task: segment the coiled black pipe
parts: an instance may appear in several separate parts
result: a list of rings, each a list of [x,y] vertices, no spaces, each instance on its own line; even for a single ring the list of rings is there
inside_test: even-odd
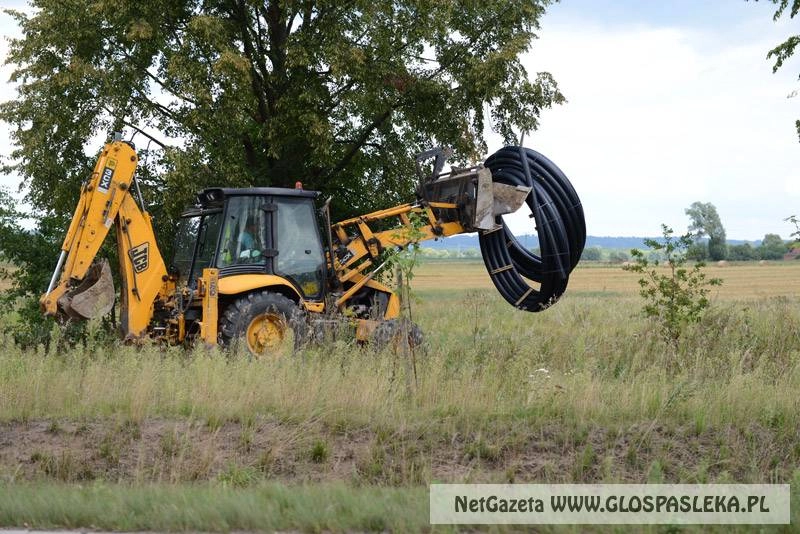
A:
[[[500,229],[480,232],[479,240],[484,263],[496,288],[509,303],[522,310],[537,312],[545,309],[557,301],[566,289],[570,273],[578,263],[585,244],[586,232],[583,210],[577,194],[568,179],[554,163],[540,153],[528,148],[508,146],[496,152],[485,161],[485,166],[491,170],[494,182],[510,185],[533,187],[526,200],[533,216],[539,240],[541,255],[534,254],[521,245],[499,216],[495,219]],[[538,288],[530,285],[528,280],[538,284]]]

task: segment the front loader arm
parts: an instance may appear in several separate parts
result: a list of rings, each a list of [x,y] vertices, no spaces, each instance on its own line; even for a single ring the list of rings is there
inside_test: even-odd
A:
[[[382,266],[374,264],[384,248],[391,247],[405,248],[412,243],[464,233],[466,229],[457,219],[445,222],[438,216],[440,211],[456,212],[458,208],[457,204],[433,202],[425,205],[417,204],[406,204],[339,222],[332,226],[335,250],[331,256],[333,271],[339,283],[348,286],[334,304],[338,307],[344,307],[349,299],[365,286],[386,294],[389,298],[384,318],[390,319],[398,316],[400,308],[398,297],[389,287],[375,280],[374,277]],[[379,231],[373,231],[369,224],[378,222],[385,223],[394,218],[398,222],[391,229]],[[412,223],[411,214],[415,214],[426,223],[416,228]]]
[[[121,325],[125,337],[139,337],[145,334],[152,315],[153,305],[163,285],[167,272],[157,245],[149,214],[137,205],[131,193],[131,187],[138,159],[133,146],[121,141],[115,141],[105,145],[89,180],[82,185],[80,198],[62,246],[59,261],[47,292],[39,299],[42,309],[46,315],[88,319],[108,312],[113,303],[113,285],[106,265],[94,260],[112,225],[116,226],[121,276],[123,285],[121,293]]]
[[[418,189],[419,200],[411,204],[405,204],[339,222],[331,226],[333,250],[330,259],[330,264],[338,285],[344,290],[334,304],[340,309],[364,287],[389,295],[384,319],[396,318],[400,310],[398,296],[388,287],[375,280],[374,275],[384,266],[375,264],[383,249],[390,247],[404,248],[413,243],[475,231],[492,232],[501,229],[496,220],[498,216],[516,211],[525,200],[532,188],[493,183],[490,170],[481,166],[461,169],[439,174],[442,165],[437,160],[432,177],[422,180]],[[372,230],[373,224],[381,228]],[[412,223],[415,218],[420,224]]]

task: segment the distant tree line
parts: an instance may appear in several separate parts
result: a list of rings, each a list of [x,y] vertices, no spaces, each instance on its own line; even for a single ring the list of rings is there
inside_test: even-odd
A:
[[[761,246],[754,247],[747,243],[740,245],[733,245],[728,247],[728,259],[736,261],[761,260],[778,260],[783,259],[783,256],[797,246],[797,243],[789,242],[784,241],[778,234],[766,234],[762,241]]]
[[[692,240],[686,252],[687,259],[697,261],[719,261],[724,260],[739,261],[782,260],[785,254],[796,248],[800,248],[800,221],[795,216],[785,219],[797,226],[797,231],[790,236],[796,241],[785,241],[777,234],[766,234],[758,247],[748,243],[728,245],[726,241],[726,233],[716,208],[712,203],[695,202],[684,212],[692,219],[688,229]],[[590,246],[583,249],[581,260],[614,263],[623,263],[632,260],[629,251],[625,249],[597,246]],[[460,259],[481,258],[481,253],[477,247],[446,249],[422,248],[420,252],[423,257],[433,259]],[[642,250],[643,258],[650,262],[663,262],[666,258],[656,249]],[[539,254],[539,248],[531,248],[533,254]]]
[[[800,244],[784,241],[778,234],[766,234],[760,246],[755,246],[749,243],[734,245],[726,245],[725,259],[732,261],[780,260],[794,247],[800,248]],[[588,261],[612,263],[620,264],[632,260],[627,250],[615,249],[596,246],[584,248],[580,261]],[[422,247],[419,252],[422,257],[428,259],[477,259],[481,258],[480,248],[441,249],[427,248]],[[707,243],[703,241],[696,241],[690,249],[687,255],[688,259],[698,261],[710,260],[707,250]],[[664,260],[661,254],[655,250],[644,251],[646,259],[651,262]],[[539,254],[539,249],[531,249],[534,253]]]
[[[695,239],[687,252],[687,258],[699,261],[711,260],[718,261],[727,259],[734,261],[769,260],[782,260],[784,255],[798,245],[792,242],[786,242],[777,234],[765,234],[760,246],[754,246],[748,243],[736,245],[727,245],[726,240],[726,233],[715,206],[710,203],[695,202],[684,212],[692,219],[688,230],[693,233]]]

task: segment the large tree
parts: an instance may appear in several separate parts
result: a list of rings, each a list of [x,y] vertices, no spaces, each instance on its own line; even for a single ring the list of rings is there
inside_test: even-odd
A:
[[[22,268],[14,271],[15,286],[5,299],[42,293],[79,193],[79,185],[91,170],[99,147],[113,131],[137,132],[138,148],[150,147],[140,160],[139,177],[151,212],[155,214],[160,247],[169,249],[170,222],[203,186],[294,186],[296,181],[334,196],[334,217],[345,217],[409,200],[415,183],[413,154],[436,145],[451,146],[458,163],[485,157],[485,131],[490,127],[511,143],[520,132],[535,130],[541,110],[565,100],[549,73],[528,74],[520,59],[533,42],[548,0],[282,0],[31,0],[31,14],[9,11],[21,27],[22,37],[11,41],[7,64],[15,66],[11,80],[18,83],[19,98],[0,104],[0,114],[16,147],[0,170],[20,176],[38,228],[32,232],[10,221],[0,224],[0,253]],[[36,310],[35,299],[24,309]],[[0,197],[0,209],[10,200]]]
[[[694,202],[684,211],[691,218],[691,223],[689,227],[689,231],[694,233],[697,238],[708,237],[708,257],[714,261],[726,259],[727,254],[726,237],[726,233],[715,206],[711,203]]]
[[[12,11],[24,35],[12,41],[7,62],[16,66],[12,79],[19,83],[19,99],[0,105],[0,119],[11,125],[11,138],[17,147],[4,168],[23,177],[31,205],[42,215],[69,214],[100,143],[113,130],[139,131],[138,144],[150,143],[151,153],[140,176],[150,185],[152,203],[162,204],[170,218],[204,185],[294,186],[295,180],[334,196],[338,216],[351,215],[406,200],[413,187],[413,154],[435,144],[453,146],[457,161],[485,157],[484,131],[488,125],[512,143],[519,131],[535,130],[540,111],[564,99],[548,72],[529,76],[519,58],[530,47],[548,0],[378,0],[325,1],[217,0],[32,0],[33,15]]]

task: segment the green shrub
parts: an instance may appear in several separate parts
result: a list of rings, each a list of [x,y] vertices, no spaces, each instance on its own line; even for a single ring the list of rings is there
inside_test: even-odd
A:
[[[642,252],[636,249],[630,250],[634,261],[632,265],[622,266],[624,270],[642,274],[639,283],[641,287],[640,294],[645,301],[643,308],[644,315],[658,320],[663,338],[676,345],[687,324],[698,322],[709,303],[707,296],[710,291],[709,286],[721,285],[722,280],[718,278],[708,278],[702,270],[706,264],[698,261],[691,269],[686,266],[687,252],[694,242],[692,234],[688,233],[676,238],[672,229],[662,224],[663,242],[645,238],[644,244],[652,249],[663,253],[668,270],[666,274],[658,270],[659,261],[651,262]]]

